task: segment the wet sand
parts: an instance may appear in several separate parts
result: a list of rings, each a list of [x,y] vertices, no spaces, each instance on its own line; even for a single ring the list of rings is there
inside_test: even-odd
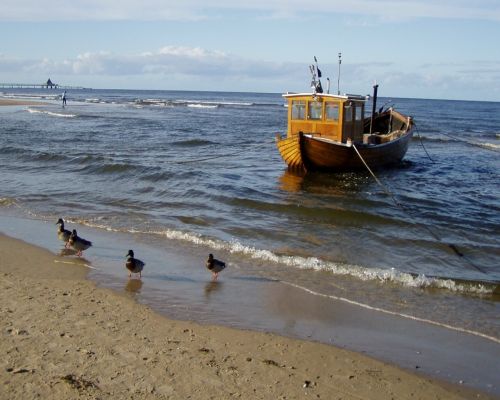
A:
[[[48,103],[39,101],[25,100],[19,100],[3,98],[0,98],[0,106],[30,106],[45,105],[50,103]]]
[[[494,398],[457,385],[450,385],[414,374],[356,353],[323,344],[281,337],[276,335],[166,319],[147,307],[107,289],[99,288],[86,279],[89,269],[75,259],[72,265],[64,263],[67,259],[40,248],[1,234],[0,239],[0,274],[1,354],[0,378],[2,383],[1,399],[51,398],[55,399],[82,398],[187,399],[221,399],[244,398],[269,399],[318,398],[329,399],[443,399]]]

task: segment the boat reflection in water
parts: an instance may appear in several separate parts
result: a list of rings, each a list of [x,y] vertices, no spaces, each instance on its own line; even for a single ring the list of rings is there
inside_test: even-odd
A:
[[[283,170],[283,174],[279,178],[279,187],[283,190],[292,193],[302,192],[346,198],[356,195],[366,187],[365,184],[373,184],[372,180],[368,173],[364,174],[349,172],[339,173],[307,172],[304,170],[289,169]]]

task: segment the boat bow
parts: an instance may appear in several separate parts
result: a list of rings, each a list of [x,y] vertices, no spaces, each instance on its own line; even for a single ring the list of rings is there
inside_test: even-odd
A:
[[[300,147],[300,135],[296,135],[288,137],[283,138],[280,134],[276,134],[276,144],[279,151],[284,161],[285,161],[289,168],[296,170],[305,170],[305,166],[302,159],[302,155]]]

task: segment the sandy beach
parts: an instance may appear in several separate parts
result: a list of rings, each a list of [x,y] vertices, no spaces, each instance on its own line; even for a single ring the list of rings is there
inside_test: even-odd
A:
[[[97,287],[85,278],[89,270],[83,266],[64,264],[65,259],[46,250],[0,234],[1,352],[4,356],[1,361],[0,376],[2,387],[0,399],[50,398],[55,399],[81,398],[188,399],[287,399],[308,398],[341,399],[485,399],[493,397],[456,385],[447,384],[411,373],[353,352],[322,344],[281,337],[276,335],[169,320],[155,313],[151,309],[113,291]]]

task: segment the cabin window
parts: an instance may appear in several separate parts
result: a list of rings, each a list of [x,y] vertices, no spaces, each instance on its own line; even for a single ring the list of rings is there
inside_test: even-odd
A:
[[[325,103],[325,108],[326,120],[334,121],[338,121],[339,117],[339,107],[337,103],[330,102],[326,102],[328,103]]]
[[[353,107],[350,105],[345,105],[344,108],[344,121],[348,122],[352,121],[353,111]]]
[[[357,105],[355,112],[355,120],[358,121],[359,121],[363,119],[363,106],[361,105]]]
[[[312,101],[314,102],[309,102],[309,119],[316,120],[321,120],[322,118],[322,103],[317,101]]]
[[[297,100],[293,100],[292,103],[292,114],[291,118],[295,120],[305,119],[305,112],[306,106],[305,101]]]

